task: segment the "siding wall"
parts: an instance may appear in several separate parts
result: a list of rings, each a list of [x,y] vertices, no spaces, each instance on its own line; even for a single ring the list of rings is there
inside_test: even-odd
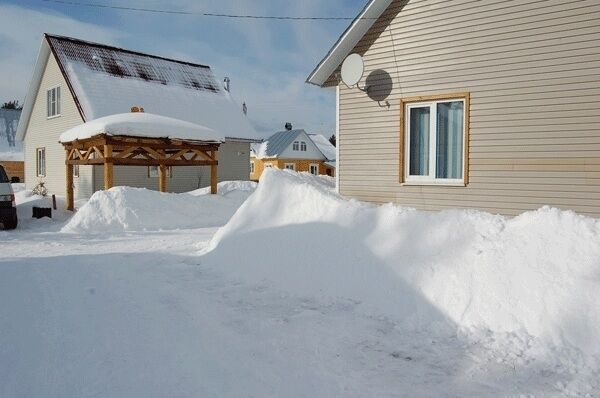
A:
[[[35,101],[24,140],[25,162],[25,182],[28,189],[32,188],[40,181],[45,181],[49,194],[64,195],[66,182],[65,151],[58,141],[61,133],[74,126],[82,123],[82,119],[70,94],[68,87],[52,54],[50,53]],[[50,88],[61,85],[61,116],[49,119],[46,116],[46,91]],[[85,198],[91,196],[92,180],[92,172],[91,168],[80,167],[80,176],[74,180],[76,198]],[[46,177],[38,177],[36,171],[36,149],[44,147],[46,151]]]
[[[395,202],[402,205],[431,210],[458,207],[468,207],[510,215],[549,204],[600,218],[600,2],[596,0],[396,0],[353,50],[365,56],[365,77],[379,68],[392,75],[393,87],[388,108],[372,100],[363,92],[340,84],[339,160],[338,165],[340,192],[347,196],[375,202]],[[399,183],[400,157],[400,98],[470,91],[470,130],[469,182],[468,187],[404,186]],[[327,85],[337,85],[333,76]],[[374,93],[382,89],[374,84]]]

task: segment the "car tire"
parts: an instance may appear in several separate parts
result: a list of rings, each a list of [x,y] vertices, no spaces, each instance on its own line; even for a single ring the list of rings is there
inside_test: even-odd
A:
[[[16,229],[18,224],[18,220],[16,216],[12,217],[12,218],[5,220],[3,224],[5,229],[8,230],[12,230]]]

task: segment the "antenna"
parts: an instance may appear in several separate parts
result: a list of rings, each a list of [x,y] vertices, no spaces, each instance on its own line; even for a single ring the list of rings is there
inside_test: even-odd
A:
[[[341,77],[343,82],[350,88],[358,84],[362,78],[364,73],[364,65],[362,57],[358,53],[353,53],[348,56],[344,61],[341,68]]]

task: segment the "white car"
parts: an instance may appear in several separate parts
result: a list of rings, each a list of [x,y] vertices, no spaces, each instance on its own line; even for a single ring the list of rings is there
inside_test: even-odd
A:
[[[18,223],[17,216],[15,198],[11,183],[3,167],[0,164],[0,224],[2,224],[5,229],[15,229]]]

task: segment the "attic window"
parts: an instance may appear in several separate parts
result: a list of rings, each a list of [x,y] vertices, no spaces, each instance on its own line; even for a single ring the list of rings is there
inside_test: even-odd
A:
[[[61,110],[61,90],[60,85],[47,90],[47,118],[50,118],[60,116]]]
[[[307,145],[305,141],[301,141],[300,144],[300,150],[303,151],[307,151]]]
[[[293,144],[293,151],[299,151],[299,141],[294,141]]]

